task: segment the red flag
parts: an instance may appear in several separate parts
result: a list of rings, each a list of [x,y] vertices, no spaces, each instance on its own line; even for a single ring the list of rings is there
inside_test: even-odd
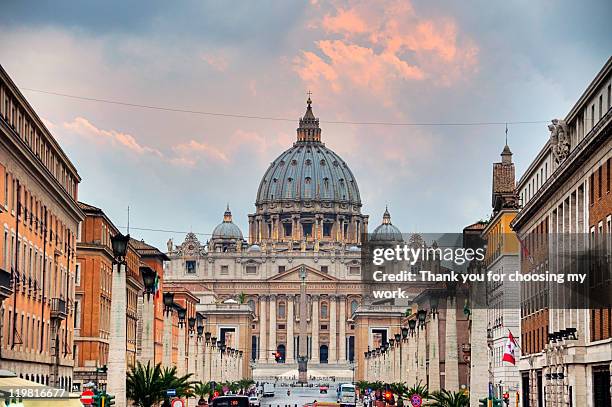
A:
[[[529,261],[532,265],[534,264],[534,260],[532,255],[530,253],[524,241],[517,237],[520,245],[521,247],[522,256],[528,259]]]
[[[509,330],[509,336],[504,348],[504,353],[501,361],[505,361],[514,365],[516,364],[515,351],[517,346],[516,341],[511,332]]]

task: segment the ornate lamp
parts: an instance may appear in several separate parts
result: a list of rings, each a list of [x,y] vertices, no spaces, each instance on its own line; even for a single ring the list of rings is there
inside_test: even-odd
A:
[[[436,315],[438,311],[439,299],[437,294],[436,293],[432,293],[430,297],[430,305],[431,309],[430,311],[432,315]]]
[[[140,267],[140,271],[143,281],[145,289],[144,288],[144,293],[147,294],[147,300],[150,300],[150,295],[155,293],[155,283],[157,275],[155,271],[148,267]]]
[[[193,333],[195,331],[196,319],[195,317],[189,317],[188,319],[188,323],[189,331]]]
[[[423,309],[419,310],[418,309],[417,316],[420,328],[424,327],[427,314],[427,311]]]
[[[180,306],[177,306],[176,308],[177,310],[179,327],[183,327],[185,322],[186,315],[187,309]]]
[[[399,345],[400,343],[400,341],[402,337],[400,333],[397,333],[393,336],[395,337],[395,341],[396,345]]]
[[[414,319],[412,319],[408,321],[409,328],[412,333],[414,333],[416,326],[417,321]]]
[[[403,339],[406,339],[408,335],[409,331],[410,330],[406,327],[402,327],[401,331],[401,335]]]
[[[201,339],[204,332],[204,326],[202,325],[198,325],[196,329],[197,329],[197,333],[198,339]]]
[[[129,234],[124,236],[119,231],[117,234],[111,237],[111,242],[113,251],[114,261],[117,264],[121,264],[125,262],[125,258],[127,253],[128,243],[130,239]]]
[[[168,292],[164,292],[163,295],[164,311],[167,313],[171,313],[173,307],[174,301],[174,293]]]

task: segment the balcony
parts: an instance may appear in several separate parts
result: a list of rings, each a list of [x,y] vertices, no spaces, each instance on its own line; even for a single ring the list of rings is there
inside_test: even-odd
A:
[[[67,315],[66,301],[61,298],[53,298],[51,301],[51,319],[57,319],[62,320],[66,319]]]
[[[7,298],[12,295],[13,292],[11,282],[11,275],[7,270],[0,269],[0,304]]]

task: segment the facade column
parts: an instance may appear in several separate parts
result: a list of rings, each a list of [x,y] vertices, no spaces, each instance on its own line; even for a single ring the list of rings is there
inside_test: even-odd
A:
[[[211,347],[209,343],[210,342],[206,342],[204,348],[204,367],[203,382],[207,382],[211,381]]]
[[[417,342],[417,338],[415,337],[415,333],[411,333],[407,339],[407,351],[405,357],[406,364],[407,368],[407,372],[408,384],[410,386],[418,382],[417,371],[415,361],[415,355],[417,351],[417,347],[416,346]],[[412,382],[414,379],[414,383]]]
[[[429,344],[429,378],[428,385],[429,391],[436,391],[440,390],[440,372],[439,349],[439,322],[436,317],[436,313],[431,313],[429,318],[428,325],[427,336]]]
[[[339,346],[338,363],[346,363],[348,358],[347,359],[346,344],[346,305],[347,297],[343,295],[339,297],[340,301],[339,322]]]
[[[488,349],[487,338],[487,309],[480,306],[472,306],[470,341],[471,346],[470,375],[470,407],[479,407],[478,400],[488,396],[488,388],[489,376],[482,373],[489,371],[488,353],[483,350]],[[485,283],[472,283],[472,295],[476,297],[472,300],[472,304],[479,304],[486,295],[486,288]],[[512,399],[515,395],[511,393]]]
[[[167,367],[172,367],[172,311],[164,311],[163,341],[163,347],[162,366]]]
[[[184,322],[181,327],[179,325],[178,336],[178,357],[176,366],[178,374],[182,376],[186,374],[186,365],[185,361],[186,357],[186,337],[185,333],[186,327]]]
[[[321,298],[317,295],[311,295],[312,303],[311,334],[312,351],[311,360],[312,363],[319,363],[319,298]]]
[[[426,334],[425,327],[421,328],[418,328],[417,357],[417,383],[420,379],[423,383],[427,383],[426,361]]]
[[[187,373],[191,373],[194,375],[193,380],[201,380],[200,373],[199,365],[197,363],[198,354],[197,349],[197,341],[198,343],[197,336],[192,332],[190,332],[188,338],[188,350],[187,369]]]
[[[401,369],[403,367],[401,364],[401,339],[400,342],[395,344],[394,353],[394,382],[402,382],[401,378],[402,374]]]
[[[277,307],[277,302],[276,300],[277,296],[273,294],[274,295],[270,295],[269,300],[270,307],[269,308],[270,319],[269,332],[269,350],[268,354],[271,354],[271,352],[276,352],[277,348],[277,342],[276,333],[277,323],[276,319]]]
[[[287,324],[286,325],[287,333],[286,338],[286,363],[294,363],[294,325],[295,321],[294,314],[294,295],[288,295],[286,301],[287,306],[286,307],[287,312],[286,317]]]
[[[329,297],[330,320],[329,329],[329,344],[328,363],[337,363],[337,342],[336,323],[337,319],[336,310],[337,296],[331,294]]]
[[[457,333],[456,312],[456,298],[449,296],[447,298],[446,321],[446,335],[445,358],[445,389],[451,391],[459,391],[458,364]]]
[[[126,322],[126,309],[127,305],[126,301],[127,297],[126,292],[127,287],[126,280],[126,274],[127,270],[125,264],[113,264],[112,283],[111,322],[109,351],[108,360],[107,389],[109,393],[115,395],[115,403],[117,407],[127,407],[126,389],[125,385],[127,372],[126,347],[127,343]]]
[[[142,329],[141,350],[138,358],[141,363],[145,365],[149,362],[154,365],[155,354],[154,349],[154,323],[155,319],[154,312],[154,301],[145,294],[140,300],[142,301],[142,310],[141,319]]]
[[[263,364],[267,363],[268,352],[267,351],[267,331],[266,327],[267,323],[266,309],[267,307],[267,296],[261,294],[259,297],[260,302],[259,307],[259,332],[260,330],[259,357],[258,362]]]

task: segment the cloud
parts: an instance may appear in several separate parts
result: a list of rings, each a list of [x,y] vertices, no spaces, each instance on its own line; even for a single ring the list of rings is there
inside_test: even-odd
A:
[[[230,160],[227,155],[222,151],[215,147],[203,142],[199,142],[191,139],[190,141],[173,146],[172,149],[176,156],[170,160],[177,164],[191,166],[196,165],[200,158],[207,157],[217,161],[228,163]]]
[[[105,144],[109,144],[116,147],[121,147],[139,155],[150,154],[163,158],[163,154],[157,149],[139,144],[132,135],[113,130],[107,130],[99,129],[86,119],[82,117],[77,117],[71,122],[67,122],[62,125],[65,129],[72,133],[86,138],[90,141],[100,145]]]
[[[338,93],[348,88],[363,89],[381,97],[389,103],[393,89],[404,83],[427,80],[436,85],[449,86],[477,69],[478,48],[470,38],[462,38],[454,21],[449,18],[422,18],[417,15],[409,2],[398,0],[386,3],[357,2],[347,6],[342,6],[333,1],[330,5],[331,10],[322,19],[323,37],[314,42],[318,51],[304,50],[294,60],[294,69],[302,80],[312,86],[323,88],[328,84],[333,92]],[[316,22],[309,22],[307,27],[317,27]]]
[[[229,63],[226,57],[220,54],[205,53],[201,57],[205,62],[219,72],[225,72],[229,65]]]

